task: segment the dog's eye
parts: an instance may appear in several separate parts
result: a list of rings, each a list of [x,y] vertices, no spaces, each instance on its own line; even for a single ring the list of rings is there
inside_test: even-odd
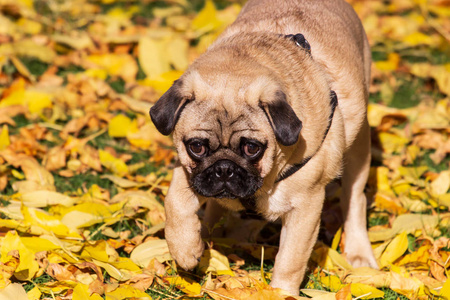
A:
[[[195,140],[188,142],[187,147],[187,148],[190,155],[196,158],[200,158],[206,155],[207,153],[207,148],[204,142],[199,140]]]
[[[262,147],[254,143],[248,142],[244,144],[243,149],[244,154],[250,158],[254,158],[258,156],[261,153]]]

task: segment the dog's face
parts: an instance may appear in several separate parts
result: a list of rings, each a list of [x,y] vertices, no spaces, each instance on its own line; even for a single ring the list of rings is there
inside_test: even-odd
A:
[[[180,161],[188,173],[191,187],[200,195],[206,197],[236,199],[246,199],[255,194],[262,185],[265,177],[270,173],[277,155],[280,155],[280,147],[294,145],[298,140],[302,124],[289,104],[282,86],[268,69],[249,58],[237,59],[234,51],[228,52],[222,49],[218,55],[212,51],[198,59],[180,79],[176,81],[173,85],[150,110],[152,120],[159,131],[166,135],[173,133],[174,142],[178,152]]]

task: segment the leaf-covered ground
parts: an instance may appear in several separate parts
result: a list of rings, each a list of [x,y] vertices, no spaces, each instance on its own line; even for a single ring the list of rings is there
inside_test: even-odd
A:
[[[232,214],[218,226],[228,232],[228,238],[207,241],[209,247],[195,271],[184,272],[171,260],[164,237],[164,200],[176,156],[170,140],[157,132],[148,118],[148,109],[182,72],[236,17],[243,3],[230,0],[206,1],[168,0],[164,1],[76,0],[0,0],[0,299],[175,299],[186,297],[209,299],[295,299],[269,287],[280,224],[270,224],[243,214]],[[373,61],[369,120],[372,127],[373,159],[367,194],[370,204],[368,216],[369,235],[381,270],[353,269],[345,260],[338,200],[339,184],[333,183],[324,209],[322,227],[299,298],[328,299],[450,299],[450,45],[450,2],[446,0],[415,0],[361,1],[353,0],[352,4],[362,20],[372,47]]]

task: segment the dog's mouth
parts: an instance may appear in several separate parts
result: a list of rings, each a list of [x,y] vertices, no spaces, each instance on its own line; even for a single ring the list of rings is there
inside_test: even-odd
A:
[[[222,189],[220,192],[212,196],[212,197],[222,199],[222,198],[235,199],[240,198],[236,195],[235,195],[229,191],[225,189]]]
[[[262,178],[256,174],[247,171],[230,160],[221,160],[216,162],[202,172],[193,176],[191,179],[191,184],[194,190],[199,194],[205,197],[236,199],[243,199],[248,198],[255,194],[258,189],[262,186]]]

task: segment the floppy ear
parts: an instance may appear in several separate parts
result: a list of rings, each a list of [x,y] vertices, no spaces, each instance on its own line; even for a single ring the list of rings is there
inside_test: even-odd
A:
[[[286,99],[286,95],[281,91],[277,91],[275,94],[276,100],[268,104],[266,104],[263,108],[267,116],[275,134],[276,138],[278,142],[285,146],[289,146],[295,144],[297,141],[302,127],[302,123],[297,116],[292,108],[288,103]]]
[[[164,135],[169,135],[173,131],[176,124],[181,113],[185,106],[189,101],[181,95],[180,89],[182,84],[182,80],[176,80],[173,84],[171,88],[164,93],[158,101],[154,104],[150,110],[150,116],[154,124],[158,131]]]

